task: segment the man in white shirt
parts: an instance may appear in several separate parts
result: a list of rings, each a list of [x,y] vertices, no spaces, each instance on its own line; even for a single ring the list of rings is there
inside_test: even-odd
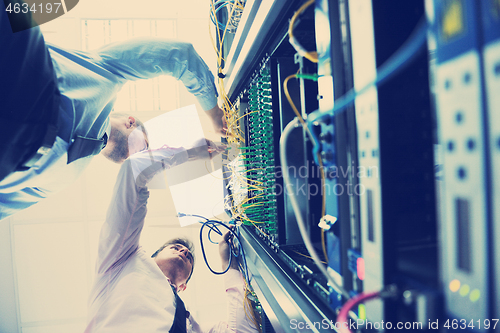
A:
[[[208,147],[204,145],[190,149],[165,147],[157,150],[141,152],[133,155],[123,163],[117,178],[113,196],[100,236],[95,281],[90,298],[89,322],[85,332],[141,333],[158,332],[202,332],[200,327],[188,313],[179,308],[180,301],[176,293],[185,289],[194,265],[192,253],[186,243],[175,241],[158,251],[152,259],[139,245],[140,236],[144,223],[149,192],[146,185],[156,173],[166,168],[170,168],[192,159],[208,157],[207,148],[209,153],[221,152],[220,148],[208,142]],[[226,293],[229,298],[229,321],[212,328],[209,332],[258,332],[246,316],[243,306],[244,294],[244,286],[240,272],[231,268],[226,275]],[[229,255],[228,243],[228,233],[220,249],[223,264],[227,266]]]

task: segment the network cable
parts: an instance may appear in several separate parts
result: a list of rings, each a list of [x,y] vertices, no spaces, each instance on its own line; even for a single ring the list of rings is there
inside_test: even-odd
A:
[[[200,215],[192,214],[178,213],[177,217],[196,217],[200,218],[204,220],[204,222],[200,222],[202,225],[200,229],[200,245],[203,257],[206,264],[209,270],[214,274],[220,275],[226,273],[231,266],[232,259],[233,257],[238,258],[241,253],[242,263],[241,262],[242,273],[246,281],[249,281],[249,276],[243,249],[239,238],[239,231],[235,232],[234,230],[224,223],[216,220],[212,220]],[[224,234],[219,230],[218,226],[222,226],[226,228],[232,235],[234,239],[238,240],[238,248],[231,248],[231,255],[229,259],[228,267],[221,272],[213,270],[207,260],[206,255],[203,239],[203,230],[206,226],[210,229],[208,233],[208,237],[210,242],[214,244],[219,244],[212,241],[210,236],[211,232],[214,232],[221,236]]]
[[[313,124],[318,121],[328,116],[330,117],[343,111],[353,102],[357,96],[362,94],[372,87],[380,85],[400,71],[406,65],[416,56],[418,52],[425,44],[427,36],[427,25],[424,17],[419,23],[405,43],[378,69],[376,79],[368,84],[358,91],[353,89],[340,98],[336,100],[333,110],[327,111],[316,111],[310,114],[307,118],[308,132],[313,140],[313,155],[317,164],[321,166],[321,161],[319,153],[320,146],[320,142],[313,129]],[[290,201],[294,212],[296,216],[298,226],[305,245],[316,265],[328,280],[333,288],[347,299],[351,298],[349,293],[332,278],[323,265],[316,251],[313,246],[306,229],[305,224],[295,195],[292,190],[289,195]],[[296,110],[294,110],[298,116],[288,124],[283,131],[280,140],[280,156],[283,172],[283,179],[286,188],[290,183],[290,178],[288,170],[286,147],[286,143],[290,133],[294,128],[299,127],[299,120],[303,120]],[[312,3],[312,0],[307,3]]]
[[[300,78],[318,81],[318,74],[306,74],[297,72],[299,73],[290,75],[284,80],[283,87],[285,95],[292,109],[301,123],[305,131],[314,144],[314,139],[312,133],[303,119],[300,113],[294,103],[289,93],[288,88],[288,83],[290,79],[295,78]],[[326,212],[326,198],[324,190],[325,178],[324,170],[322,160],[318,150],[316,154],[316,161],[320,168],[321,181],[322,205],[321,216],[325,216]],[[326,249],[325,238],[325,230],[321,228],[321,241],[323,253],[328,263],[328,254]]]
[[[357,305],[366,301],[380,297],[381,292],[367,292],[361,293],[348,300],[342,307],[337,317],[336,326],[340,333],[353,333],[349,328],[349,324],[348,319],[349,311]]]
[[[178,217],[187,217],[189,216],[201,218],[205,222],[200,222],[202,225],[200,229],[200,246],[205,263],[210,271],[215,274],[220,275],[225,273],[230,269],[233,259],[238,261],[238,267],[243,276],[245,284],[244,307],[245,314],[250,321],[254,324],[256,328],[261,332],[259,321],[256,316],[250,297],[251,296],[258,302],[257,297],[250,287],[250,278],[243,247],[242,247],[240,239],[239,229],[232,228],[221,221],[212,220],[200,215],[192,214],[178,213]],[[208,238],[212,243],[217,244],[210,239],[210,234],[212,231],[222,236],[224,234],[219,230],[218,226],[223,226],[233,235],[233,241],[231,245],[231,256],[230,254],[228,265],[226,269],[220,272],[213,270],[209,264],[206,255],[203,240],[203,228],[207,226],[210,230],[208,234]],[[237,244],[235,247],[234,240],[237,240]],[[237,259],[241,255],[241,260]],[[247,310],[250,309],[251,313]]]
[[[316,265],[328,280],[332,288],[347,299],[351,298],[349,294],[343,287],[339,285],[327,271],[322,263],[320,258],[315,249],[308,234],[294,191],[289,191],[289,199],[295,215],[299,229],[305,245],[311,257]],[[280,158],[282,167],[283,179],[286,188],[291,185],[287,159],[286,147],[286,143],[291,132],[295,127],[300,127],[298,118],[296,117],[289,123],[286,126],[282,133],[280,140]]]
[[[234,1],[226,0],[218,0],[220,1],[212,2],[212,6],[216,9],[212,11],[210,15],[211,20],[214,25],[219,28],[223,30],[226,29],[226,24],[220,22],[217,18],[217,13],[222,9],[229,5],[229,6],[233,6],[240,10],[244,10],[243,4],[239,1],[232,0]],[[228,18],[228,22],[230,21]]]
[[[317,164],[319,164],[318,156],[321,145],[319,139],[313,130],[314,124],[326,117],[330,117],[341,113],[355,101],[356,97],[363,94],[371,88],[381,85],[398,73],[418,55],[418,51],[426,45],[427,37],[427,23],[425,18],[422,18],[410,36],[396,52],[383,64],[378,68],[376,79],[369,83],[359,90],[352,89],[335,101],[333,109],[326,111],[315,111],[308,115],[307,120],[308,126],[313,139],[313,155]]]
[[[203,233],[202,233],[205,226],[209,226],[210,229],[209,234],[213,230],[212,225],[213,224],[217,224],[225,226],[231,233],[233,237],[237,237],[236,233],[230,228],[221,222],[213,220],[208,220],[204,222],[203,222],[201,227],[200,230],[200,244],[203,257],[206,264],[208,268],[213,274],[220,275],[225,273],[230,269],[233,258],[233,249],[231,249],[231,255],[229,256],[229,260],[227,268],[221,272],[213,270],[209,263],[208,262],[205,251],[203,239]],[[218,233],[223,234],[217,229]]]
[[[229,30],[229,25],[239,20],[237,19],[244,9],[245,1],[241,0],[221,0],[215,1],[213,0],[210,2],[211,6],[211,19],[215,26],[216,30],[216,35],[218,47],[217,48],[209,25],[209,31],[213,47],[217,55],[218,77],[217,82],[222,108],[227,127],[226,136],[228,144],[234,144],[238,145],[245,142],[241,131],[238,125],[239,116],[236,107],[231,102],[228,97],[224,87],[224,75],[222,71],[223,60],[222,47],[224,43],[225,37]],[[229,4],[230,8],[227,20],[228,24],[223,24],[217,20],[216,15],[219,10],[228,6]]]
[[[350,330],[350,326],[348,322],[348,316],[355,317],[356,322],[358,318],[355,315],[351,310],[357,305],[364,302],[378,298],[394,298],[397,294],[397,289],[394,285],[390,285],[380,291],[370,292],[363,292],[353,297],[346,302],[341,308],[338,314],[335,326],[340,333],[354,333]]]

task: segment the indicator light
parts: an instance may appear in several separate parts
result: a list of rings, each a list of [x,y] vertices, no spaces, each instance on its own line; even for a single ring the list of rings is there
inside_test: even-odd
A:
[[[472,290],[469,296],[469,299],[473,302],[475,302],[479,300],[480,296],[480,291],[477,289],[473,289],[475,290]]]
[[[366,309],[364,304],[360,304],[358,307],[358,318],[364,320],[366,319]]]
[[[364,280],[365,276],[365,270],[364,259],[360,257],[356,261],[357,271],[357,275],[360,280]]]
[[[461,284],[459,280],[455,279],[451,281],[449,285],[449,289],[453,292],[457,292],[460,288]]]
[[[442,23],[442,29],[443,37],[448,40],[458,35],[464,31],[464,20],[463,13],[464,9],[460,1],[453,0],[455,1],[449,1],[446,9],[445,7]]]
[[[470,289],[469,285],[466,284],[462,286],[459,291],[459,294],[464,297],[468,295],[470,290]]]

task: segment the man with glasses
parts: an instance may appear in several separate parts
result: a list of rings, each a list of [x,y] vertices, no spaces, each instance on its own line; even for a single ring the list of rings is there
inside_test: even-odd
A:
[[[122,164],[117,179],[108,213],[100,235],[95,280],[90,297],[89,321],[85,333],[113,332],[129,333],[146,332],[202,332],[201,328],[185,308],[178,294],[185,289],[193,271],[194,261],[192,246],[190,242],[183,239],[174,239],[167,242],[150,257],[139,244],[140,237],[146,215],[149,194],[147,183],[159,172],[166,168],[177,166],[191,159],[202,159],[224,150],[210,143],[207,155],[206,148],[194,148],[190,149],[165,147],[161,149],[134,154]],[[228,323],[219,323],[208,332],[244,332],[255,333],[257,330],[246,315],[244,307],[244,283],[235,260],[231,260],[231,268],[226,274],[226,294],[229,299]],[[219,245],[223,269],[229,264],[230,252],[229,248],[230,236],[229,231]]]

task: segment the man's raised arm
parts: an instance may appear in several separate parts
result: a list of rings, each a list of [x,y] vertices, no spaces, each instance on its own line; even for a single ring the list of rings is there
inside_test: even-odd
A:
[[[147,210],[146,206],[149,194],[146,184],[160,171],[183,163],[188,160],[188,152],[183,148],[162,148],[151,151],[144,151],[133,155],[123,163],[120,169],[113,192],[112,200],[107,212],[106,220],[101,230],[99,242],[97,265],[97,273],[102,274],[111,268],[121,263],[137,250],[140,236]]]
[[[95,60],[103,67],[116,75],[120,76],[127,80],[147,79],[163,75],[169,75],[182,82],[189,92],[196,96],[203,109],[212,120],[213,125],[216,131],[221,134],[225,133],[224,127],[223,112],[217,105],[217,94],[213,75],[204,61],[197,53],[192,44],[175,40],[150,37],[136,39],[107,45],[95,51],[100,58]]]
[[[97,265],[97,273],[102,274],[123,262],[138,249],[140,234],[144,224],[144,220],[147,211],[146,206],[149,195],[147,184],[158,172],[177,166],[189,160],[204,159],[211,158],[225,149],[207,140],[201,139],[195,147],[187,149],[179,148],[163,147],[159,149],[140,152],[129,157],[121,166],[113,192],[112,200],[107,212],[106,220],[101,230],[98,252]]]

